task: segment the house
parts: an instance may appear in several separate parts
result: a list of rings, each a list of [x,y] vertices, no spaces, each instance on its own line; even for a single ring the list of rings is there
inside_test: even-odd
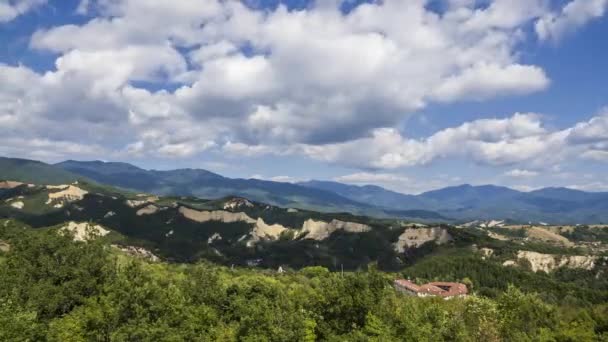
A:
[[[408,280],[402,279],[398,279],[394,281],[394,286],[397,291],[410,295],[419,297],[436,296],[447,299],[457,297],[463,297],[468,294],[468,290],[465,284],[452,282],[432,282],[422,285],[418,285]]]

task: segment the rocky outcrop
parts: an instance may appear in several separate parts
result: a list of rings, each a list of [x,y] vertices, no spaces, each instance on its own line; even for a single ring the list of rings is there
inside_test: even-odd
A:
[[[494,239],[502,241],[509,241],[512,240],[508,237],[504,235],[489,231],[487,232],[488,236]]]
[[[0,189],[12,189],[24,184],[24,183],[13,181],[0,181]]]
[[[95,237],[101,236],[105,236],[111,232],[99,225],[93,225],[85,222],[81,223],[70,221],[68,224],[60,229],[60,232],[69,232],[72,234],[75,241],[86,241],[90,240]]]
[[[158,207],[152,204],[149,205],[138,210],[136,213],[137,216],[148,215],[150,215],[156,213],[159,209]]]
[[[395,244],[395,250],[400,253],[402,253],[408,248],[416,248],[425,243],[433,241],[438,244],[443,244],[449,242],[452,238],[445,228],[434,227],[432,228],[408,228],[399,236],[398,240]]]
[[[519,251],[517,255],[517,260],[525,260],[529,262],[532,272],[542,271],[548,273],[558,268],[564,267],[571,268],[590,270],[594,268],[598,260],[598,256],[577,256],[559,255],[545,254],[529,251]]]
[[[17,202],[13,202],[9,205],[12,207],[17,209],[21,209],[20,210],[24,208],[24,202],[20,201],[15,201]]]
[[[183,206],[179,208],[179,212],[185,217],[193,221],[201,223],[209,221],[218,221],[226,223],[239,222],[244,222],[253,224],[257,222],[246,214],[242,212],[235,213],[227,211],[222,210],[208,211],[201,211],[188,208]]]
[[[47,186],[46,185],[47,189],[54,190],[59,189],[60,191],[53,192],[49,192],[47,204],[51,204],[49,203],[57,200],[71,202],[83,199],[88,192],[87,191],[73,185],[61,185],[59,186]]]
[[[251,233],[251,239],[247,242],[247,246],[253,246],[257,242],[264,239],[269,239],[274,240],[278,239],[281,233],[289,229],[279,224],[275,224],[269,225],[264,222],[262,218],[258,218],[254,227]]]
[[[482,255],[484,257],[489,257],[493,255],[494,254],[494,250],[490,248],[480,248],[479,251]]]
[[[160,258],[147,249],[140,247],[132,246],[128,246],[112,245],[112,247],[116,248],[125,253],[133,257],[145,259],[149,261],[156,262],[160,261]]]
[[[132,208],[135,208],[144,205],[149,202],[146,200],[127,200],[126,199],[125,204]]]
[[[233,210],[245,207],[251,207],[255,206],[248,200],[244,198],[233,198],[233,199],[226,201],[223,205],[223,209],[226,210]]]
[[[331,222],[317,221],[310,219],[305,221],[301,230],[300,235],[306,234],[304,238],[318,240],[323,240],[329,237],[334,232],[338,230],[343,230],[347,232],[358,233],[370,231],[371,227],[367,225],[359,223],[341,221],[334,218]]]
[[[9,252],[11,247],[8,243],[2,240],[0,240],[0,251],[3,252]]]
[[[208,238],[207,242],[208,244],[212,244],[214,241],[218,241],[223,239],[219,233],[215,233],[210,237]]]
[[[250,246],[263,239],[276,239],[286,230],[293,229],[279,224],[268,225],[262,218],[254,219],[243,212],[232,212],[223,210],[203,211],[192,209],[182,206],[178,210],[184,217],[197,222],[217,221],[226,223],[237,222],[244,222],[254,225],[247,243]],[[367,232],[372,228],[367,225],[353,222],[347,222],[335,219],[330,222],[320,221],[309,219],[303,225],[299,231],[298,236],[305,236],[306,239],[324,240],[334,232],[338,230],[355,233]]]

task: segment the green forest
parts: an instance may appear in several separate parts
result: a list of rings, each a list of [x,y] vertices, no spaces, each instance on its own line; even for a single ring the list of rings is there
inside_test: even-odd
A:
[[[74,241],[69,234],[58,234],[53,230],[34,230],[7,223],[0,230],[0,237],[11,245],[0,256],[0,341],[608,341],[608,309],[605,280],[587,281],[584,274],[574,277],[570,274],[538,275],[524,270],[501,271],[480,259],[457,254],[441,254],[427,258],[397,273],[382,272],[373,264],[357,272],[330,272],[326,268],[315,266],[279,273],[269,269],[233,268],[207,263],[187,264],[151,263],[117,253],[100,239],[87,242]],[[461,299],[417,298],[397,293],[392,286],[392,280],[398,277],[458,280],[467,283],[473,295]],[[580,279],[581,284],[569,281],[567,277]]]

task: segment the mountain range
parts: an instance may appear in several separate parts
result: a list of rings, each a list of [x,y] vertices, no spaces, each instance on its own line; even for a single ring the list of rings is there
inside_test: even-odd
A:
[[[468,184],[435,190],[416,195],[403,194],[372,185],[358,186],[329,181],[309,181],[295,184],[254,179],[229,178],[203,169],[148,170],[126,163],[94,161],[79,161],[69,160],[53,165],[31,160],[8,158],[0,158],[0,179],[49,184],[59,184],[81,179],[114,186],[130,190],[161,195],[193,196],[201,198],[214,199],[230,196],[241,196],[257,201],[274,205],[330,212],[343,212],[380,217],[394,217],[433,221],[458,221],[495,219],[522,222],[543,222],[561,224],[594,223],[608,222],[608,193],[588,192],[564,188],[546,188],[528,192],[523,192],[505,187],[491,185],[473,186]]]

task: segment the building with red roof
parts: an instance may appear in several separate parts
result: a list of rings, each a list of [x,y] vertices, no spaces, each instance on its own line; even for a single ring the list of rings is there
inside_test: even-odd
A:
[[[464,297],[468,294],[468,290],[465,284],[452,282],[432,282],[422,285],[418,285],[408,280],[402,279],[398,279],[394,281],[394,286],[397,291],[410,295],[419,297],[436,296],[444,298]]]

